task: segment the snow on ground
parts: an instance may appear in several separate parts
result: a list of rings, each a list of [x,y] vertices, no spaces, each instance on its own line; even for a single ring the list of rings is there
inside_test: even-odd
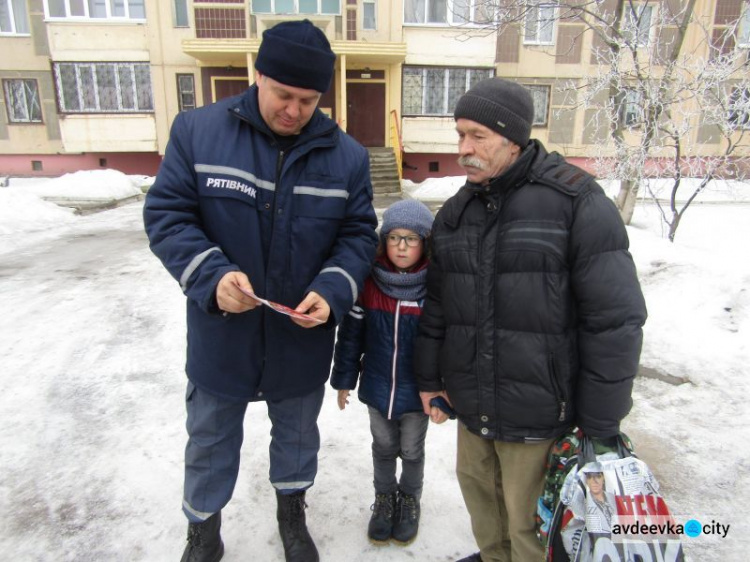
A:
[[[7,506],[0,536],[0,549],[10,560],[173,561],[181,554],[186,524],[180,509],[184,439],[184,296],[148,249],[141,221],[141,201],[89,216],[78,216],[39,197],[124,198],[150,178],[130,177],[132,190],[116,173],[106,177],[88,171],[51,188],[52,180],[11,180],[10,187],[0,189],[0,356],[3,360],[0,439],[0,505]],[[750,185],[741,184],[712,188],[699,198],[714,205],[696,204],[687,211],[674,244],[668,242],[655,205],[640,203],[628,232],[649,310],[641,365],[687,381],[679,386],[641,376],[635,384],[634,406],[623,427],[657,475],[678,523],[692,518],[731,525],[728,537],[683,538],[692,562],[745,561],[750,532],[744,510],[750,502],[748,435],[750,272],[747,248],[750,230]],[[308,522],[325,561],[452,561],[476,550],[455,478],[455,423],[430,427],[427,440],[427,462],[422,524],[418,540],[407,548],[371,546],[364,536],[372,502],[370,440],[366,409],[355,400],[343,413],[337,409],[334,392],[328,391],[320,420],[323,439],[318,480],[309,494]],[[224,514],[225,560],[281,560],[283,556],[276,532],[274,494],[267,480],[270,424],[262,404],[249,405],[241,471],[235,495]],[[408,195],[438,204],[457,190],[464,178],[442,178],[403,188]]]

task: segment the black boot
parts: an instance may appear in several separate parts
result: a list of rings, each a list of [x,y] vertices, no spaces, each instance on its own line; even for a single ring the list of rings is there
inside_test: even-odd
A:
[[[285,553],[286,562],[318,562],[319,558],[317,549],[308,531],[306,524],[305,509],[307,505],[305,501],[305,491],[299,492],[289,495],[283,495],[276,491],[278,507],[277,512],[277,518],[279,525],[279,530]]]
[[[399,490],[398,495],[392,537],[395,542],[405,546],[411,543],[416,537],[418,531],[420,515],[420,504],[419,500],[416,496],[403,493]]]
[[[375,502],[371,507],[373,513],[369,522],[367,535],[369,540],[374,544],[381,545],[385,544],[390,540],[393,526],[393,518],[395,510],[396,496],[395,492],[388,494],[376,494]]]
[[[482,562],[482,559],[479,552],[478,552],[466,557],[461,559],[455,562]]]
[[[201,523],[189,523],[187,539],[188,542],[182,555],[181,562],[218,562],[223,557],[224,551],[224,546],[220,536],[221,518],[221,512],[219,511]]]

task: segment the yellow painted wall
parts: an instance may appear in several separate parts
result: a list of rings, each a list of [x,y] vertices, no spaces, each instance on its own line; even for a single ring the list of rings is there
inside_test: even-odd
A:
[[[154,152],[157,148],[155,122],[152,116],[134,115],[108,115],[69,115],[61,120],[61,131],[66,152]]]

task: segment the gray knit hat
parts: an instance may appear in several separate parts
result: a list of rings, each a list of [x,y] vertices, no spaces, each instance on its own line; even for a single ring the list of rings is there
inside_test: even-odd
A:
[[[336,56],[331,49],[330,44],[324,33],[308,20],[299,20],[282,22],[264,31],[262,41],[255,62],[255,68],[263,74],[285,85],[314,90],[323,93],[328,91],[334,71]]]
[[[455,120],[463,118],[477,122],[489,128],[523,148],[528,144],[534,115],[534,106],[532,97],[528,89],[517,83],[498,77],[494,77],[480,81],[467,91],[459,100],[455,109],[454,116]]]
[[[397,202],[388,207],[384,213],[380,233],[381,237],[385,237],[391,230],[401,228],[410,230],[414,232],[424,239],[429,235],[434,218],[432,213],[428,207],[420,201],[415,199],[406,199]]]

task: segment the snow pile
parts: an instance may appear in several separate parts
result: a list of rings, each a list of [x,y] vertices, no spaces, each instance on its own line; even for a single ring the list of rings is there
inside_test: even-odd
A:
[[[402,191],[406,196],[428,202],[437,201],[444,201],[457,192],[466,181],[466,176],[449,176],[440,178],[429,178],[419,184],[415,184],[409,180],[402,180]]]
[[[9,235],[15,233],[33,232],[71,222],[75,220],[73,209],[60,207],[53,203],[44,201],[34,194],[19,190],[4,188],[0,190],[0,235]]]
[[[81,171],[64,175],[60,177],[51,179],[29,179],[23,180],[11,179],[9,188],[14,189],[22,189],[43,198],[48,198],[56,200],[117,200],[142,195],[141,185],[145,176],[129,176],[118,171],[106,169],[108,170],[99,170]]]

